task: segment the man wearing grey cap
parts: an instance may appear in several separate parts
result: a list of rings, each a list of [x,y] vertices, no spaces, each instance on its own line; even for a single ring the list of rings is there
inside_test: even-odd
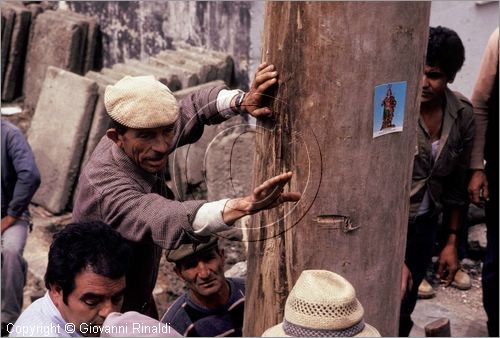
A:
[[[174,271],[185,283],[188,290],[177,299],[168,309],[161,321],[169,325],[184,336],[210,337],[223,336],[242,336],[242,330],[244,313],[245,291],[245,281],[241,278],[224,278],[224,250],[218,246],[217,236],[212,236],[208,242],[195,247],[191,244],[183,244],[176,250],[170,250],[167,254],[167,261],[175,263]]]
[[[249,114],[257,118],[271,116],[271,109],[262,105],[264,91],[277,83],[277,73],[273,65],[260,64],[249,93],[228,90],[223,86],[216,86],[199,91],[178,102],[167,87],[150,77],[125,77],[114,85],[106,88],[104,102],[113,124],[97,146],[80,176],[73,211],[73,221],[99,220],[111,225],[125,237],[135,243],[134,254],[127,280],[127,287],[122,311],[137,311],[158,319],[158,315],[152,294],[157,277],[162,249],[174,249],[185,243],[195,243],[206,242],[209,235],[227,229],[239,218],[289,202],[298,201],[300,193],[283,192],[283,186],[291,180],[292,173],[288,172],[272,178],[255,188],[252,194],[246,197],[209,202],[203,201],[173,201],[171,192],[165,184],[165,174],[168,154],[183,145],[195,142],[202,136],[204,125],[217,124],[237,114]]]

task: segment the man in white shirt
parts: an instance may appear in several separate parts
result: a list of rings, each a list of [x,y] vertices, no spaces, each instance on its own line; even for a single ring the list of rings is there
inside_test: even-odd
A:
[[[128,269],[131,256],[131,248],[129,243],[116,231],[102,222],[91,222],[70,224],[54,236],[54,240],[50,248],[47,270],[45,276],[45,284],[48,290],[45,296],[31,304],[21,315],[15,323],[6,325],[10,336],[63,337],[99,336],[104,321],[110,312],[120,312],[126,287],[125,275]]]

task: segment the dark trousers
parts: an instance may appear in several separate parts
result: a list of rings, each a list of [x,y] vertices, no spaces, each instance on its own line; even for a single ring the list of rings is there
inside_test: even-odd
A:
[[[405,263],[408,267],[412,275],[413,284],[411,289],[409,289],[401,303],[399,327],[399,336],[408,336],[413,325],[413,321],[411,319],[411,315],[415,307],[417,300],[418,288],[426,274],[427,267],[431,261],[433,251],[433,247],[435,242],[438,222],[437,217],[429,213],[417,217],[416,219],[410,221],[408,225],[407,244],[405,258]]]
[[[486,203],[485,209],[486,215],[487,237],[487,244],[486,253],[483,265],[482,275],[483,301],[484,306],[488,319],[488,332],[491,337],[499,336],[499,221],[498,176],[498,166],[493,169],[487,166],[486,171],[489,183],[490,201]]]

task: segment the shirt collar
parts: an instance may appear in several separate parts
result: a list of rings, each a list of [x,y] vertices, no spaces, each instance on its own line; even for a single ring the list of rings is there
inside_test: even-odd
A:
[[[448,114],[455,119],[458,117],[458,111],[459,111],[465,108],[465,104],[457,97],[462,94],[456,93],[454,93],[451,89],[447,88],[446,87],[445,94],[446,102],[445,111],[445,115]]]

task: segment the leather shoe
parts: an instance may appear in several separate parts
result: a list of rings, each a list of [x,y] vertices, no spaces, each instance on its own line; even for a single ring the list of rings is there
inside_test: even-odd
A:
[[[418,298],[422,299],[426,299],[434,297],[435,293],[434,289],[432,287],[426,279],[423,279],[418,288]]]
[[[467,272],[461,269],[459,269],[455,275],[454,280],[452,283],[452,287],[453,286],[460,290],[469,290],[472,286],[471,279]]]

